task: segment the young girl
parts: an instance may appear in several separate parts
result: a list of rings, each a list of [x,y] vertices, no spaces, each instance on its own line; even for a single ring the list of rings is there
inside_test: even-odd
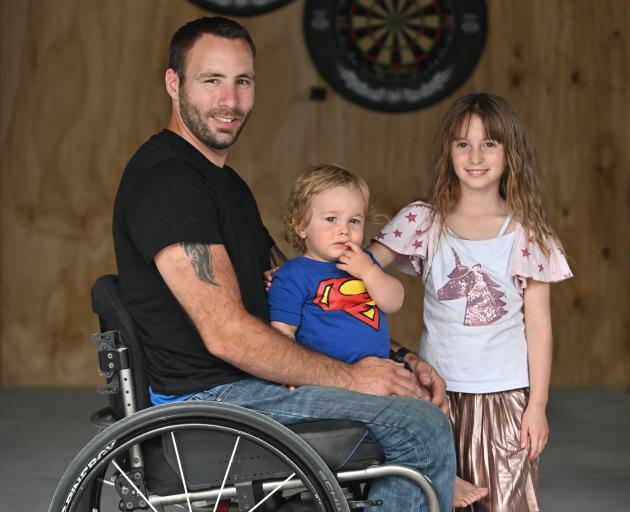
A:
[[[507,101],[495,95],[482,93],[464,96],[452,104],[437,135],[433,178],[428,203],[417,201],[404,208],[375,238],[369,249],[384,267],[393,262],[399,269],[422,277],[425,286],[424,309],[425,330],[420,340],[420,353],[446,380],[458,462],[458,476],[490,491],[488,495],[469,508],[474,511],[540,511],[536,493],[539,456],[547,443],[548,427],[545,413],[551,367],[552,339],[548,285],[572,276],[560,245],[544,216],[531,147],[519,118]]]

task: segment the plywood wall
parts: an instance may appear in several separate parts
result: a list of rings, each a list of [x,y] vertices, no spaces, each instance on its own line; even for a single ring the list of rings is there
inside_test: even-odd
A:
[[[112,201],[123,166],[136,147],[166,123],[169,105],[162,84],[168,38],[181,23],[205,13],[187,0],[0,0],[1,87],[0,120],[2,178],[1,235],[1,381],[3,385],[72,385],[97,383],[95,354],[88,337],[97,325],[89,304],[89,289],[96,276],[116,270],[110,233]],[[515,2],[490,0],[488,45],[474,74],[454,95],[481,90],[493,91],[510,99],[523,116],[537,145],[551,220],[564,243],[577,277],[552,289],[555,340],[554,385],[627,385],[630,381],[629,259],[630,161],[630,90],[630,8],[626,0],[571,0]],[[428,183],[428,157],[434,130],[450,99],[411,114],[382,114],[358,107],[328,90],[326,102],[309,101],[310,86],[325,85],[310,62],[302,36],[302,1],[298,0],[277,12],[242,20],[258,43],[256,112],[228,160],[252,186],[265,220],[275,237],[280,240],[279,212],[293,178],[309,165],[321,161],[337,162],[366,177],[372,189],[378,210],[389,215],[424,191]],[[421,288],[418,282],[406,277],[407,305],[392,321],[394,336],[413,348],[421,328]]]

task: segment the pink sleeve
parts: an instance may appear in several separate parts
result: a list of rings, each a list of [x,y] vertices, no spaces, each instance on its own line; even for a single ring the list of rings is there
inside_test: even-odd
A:
[[[394,218],[375,235],[373,239],[391,249],[399,255],[394,262],[395,267],[408,274],[425,277],[431,264],[430,260],[434,252],[435,237],[435,224],[433,220],[433,210],[424,202],[414,202],[400,211]]]
[[[550,283],[560,282],[573,276],[564,253],[558,240],[551,237],[546,238],[546,243],[549,249],[548,253],[544,253],[532,237],[528,237],[522,226],[518,224],[515,230],[515,244],[510,258],[509,273],[514,276],[516,284],[521,292],[526,288],[528,279]]]

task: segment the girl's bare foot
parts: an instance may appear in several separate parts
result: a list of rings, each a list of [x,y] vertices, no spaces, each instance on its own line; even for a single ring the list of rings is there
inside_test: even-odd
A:
[[[453,507],[465,507],[475,502],[484,497],[488,494],[488,489],[479,487],[477,487],[471,483],[456,477],[453,501]]]

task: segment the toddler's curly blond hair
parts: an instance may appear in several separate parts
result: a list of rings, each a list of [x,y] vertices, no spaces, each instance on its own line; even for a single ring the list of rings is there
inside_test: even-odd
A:
[[[312,204],[314,197],[328,190],[339,186],[354,187],[361,193],[364,202],[366,222],[371,219],[371,209],[369,204],[370,196],[368,185],[364,179],[353,174],[341,166],[333,164],[322,164],[311,167],[304,173],[297,178],[290,192],[282,219],[284,228],[283,232],[285,239],[295,250],[301,254],[305,253],[305,241],[298,235],[297,231],[306,227],[310,221],[312,213]]]

